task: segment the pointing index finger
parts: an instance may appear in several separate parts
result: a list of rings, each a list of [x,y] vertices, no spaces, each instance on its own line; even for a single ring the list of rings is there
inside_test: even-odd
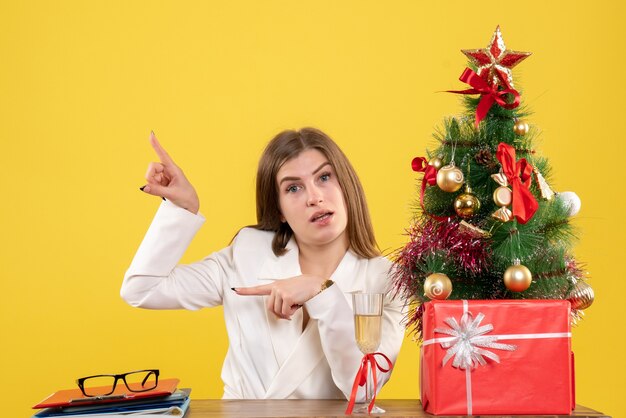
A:
[[[173,160],[161,145],[155,136],[154,132],[151,132],[150,137],[150,142],[152,146],[160,160],[164,165],[175,165]]]
[[[248,287],[235,288],[235,292],[240,295],[255,295],[260,296],[265,295],[269,295],[271,294],[273,283],[268,284],[256,286]]]

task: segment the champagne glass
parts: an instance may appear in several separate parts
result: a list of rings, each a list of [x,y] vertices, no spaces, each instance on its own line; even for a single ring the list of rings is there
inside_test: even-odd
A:
[[[382,323],[382,317],[384,297],[384,293],[353,293],[352,297],[355,326],[355,336],[358,347],[363,354],[368,354],[375,353],[379,346],[381,341]],[[364,405],[360,405],[355,408],[355,413],[368,413],[368,407],[377,389],[371,380],[371,371],[366,370],[366,379],[365,390],[366,396]],[[378,406],[374,405],[370,413],[384,413],[385,411]],[[369,363],[365,366],[368,367]]]

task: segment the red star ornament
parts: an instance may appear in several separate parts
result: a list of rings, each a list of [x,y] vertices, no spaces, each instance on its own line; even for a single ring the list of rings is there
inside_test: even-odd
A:
[[[498,25],[487,48],[471,50],[461,50],[477,67],[477,74],[494,87],[500,85],[505,87],[513,87],[513,79],[511,69],[532,54],[529,52],[522,52],[507,50]]]

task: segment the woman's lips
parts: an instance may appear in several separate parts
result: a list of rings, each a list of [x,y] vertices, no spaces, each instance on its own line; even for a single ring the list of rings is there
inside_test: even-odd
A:
[[[333,216],[333,212],[327,211],[323,211],[325,212],[320,212],[313,215],[311,219],[311,222],[322,225],[328,224]]]

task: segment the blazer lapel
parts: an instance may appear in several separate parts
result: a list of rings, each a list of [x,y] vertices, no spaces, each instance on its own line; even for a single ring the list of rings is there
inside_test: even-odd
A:
[[[293,237],[288,243],[286,247],[288,251],[283,255],[279,257],[274,255],[268,257],[262,266],[259,275],[259,279],[264,280],[279,280],[301,275],[301,272],[299,262],[299,251],[294,239]]]
[[[289,356],[280,368],[265,395],[264,399],[287,399],[311,373],[319,363],[323,356],[323,350],[321,344],[318,325],[316,320],[310,319],[306,328],[291,351]]]
[[[310,319],[304,332],[299,335],[302,311],[298,310],[298,321],[295,314],[291,321],[279,320],[271,327],[275,352],[281,356],[285,356],[284,361],[279,363],[280,367],[265,395],[265,399],[284,399],[289,397],[300,385],[303,381],[307,379],[323,358],[324,354],[320,338],[317,320]],[[331,277],[344,292],[360,289],[351,289],[355,284],[363,281],[353,277],[356,270],[357,257],[350,251],[348,251]],[[297,248],[294,253],[297,267],[297,273],[285,277],[292,277],[300,274]],[[295,345],[288,344],[297,333],[299,337]],[[286,263],[283,272],[293,268],[290,263]],[[289,335],[290,340],[283,340],[279,339],[281,335]],[[280,327],[291,325],[289,331]]]
[[[293,350],[302,332],[302,311],[298,310],[292,317],[291,321],[278,318],[265,309],[266,322],[268,326],[273,349],[278,367],[282,366]],[[259,276],[259,281],[263,284],[285,279],[301,275],[298,249],[293,237],[287,245],[288,252],[284,256],[268,258],[262,267]]]

